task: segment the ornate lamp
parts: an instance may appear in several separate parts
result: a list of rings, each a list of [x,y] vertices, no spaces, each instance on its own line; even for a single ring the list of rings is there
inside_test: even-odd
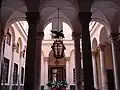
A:
[[[63,43],[63,40],[62,40],[64,37],[63,30],[59,30],[59,8],[58,10],[58,27],[57,31],[55,31],[51,30],[52,34],[54,34],[54,37],[53,38],[55,39],[53,44],[51,48],[52,48],[54,55],[54,56],[56,59],[60,59],[60,58],[64,57],[64,50],[66,49]]]
[[[59,40],[55,40],[51,48],[52,48],[54,55],[54,56],[56,59],[60,59],[60,58],[64,57],[64,50],[66,49],[63,43],[63,41],[58,39]]]

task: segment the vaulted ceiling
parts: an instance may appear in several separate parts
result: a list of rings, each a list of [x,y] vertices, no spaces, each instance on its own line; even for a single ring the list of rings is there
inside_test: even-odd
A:
[[[25,12],[40,12],[40,26],[42,26],[42,30],[43,29],[45,25],[46,25],[56,17],[57,17],[57,10],[59,7],[60,11],[60,19],[65,22],[69,24],[76,32],[80,32],[80,25],[78,19],[77,21],[78,12],[88,12],[90,9],[92,13],[92,19],[104,24],[105,23],[111,30],[114,29],[115,33],[120,24],[120,20],[118,20],[118,19],[120,15],[120,1],[118,0],[109,0],[111,1],[105,0],[94,0],[94,3],[93,0],[73,0],[32,0],[3,0],[2,2],[1,9],[2,25],[3,23],[4,27],[8,26],[13,23],[19,20],[27,20],[25,19],[26,17]]]

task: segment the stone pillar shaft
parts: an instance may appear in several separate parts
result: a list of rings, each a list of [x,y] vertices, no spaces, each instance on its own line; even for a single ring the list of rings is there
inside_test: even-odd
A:
[[[120,90],[120,64],[119,66],[120,62],[120,43],[118,39],[119,37],[119,33],[111,33],[110,37],[111,39],[112,50],[113,62],[114,73],[115,85],[115,90]]]
[[[35,53],[35,84],[34,82],[35,86],[35,90],[40,90],[41,86],[41,82],[40,84],[41,78],[40,79],[41,75],[41,49],[43,36],[44,35],[43,32],[37,32],[36,46]]]
[[[26,12],[26,16],[27,16],[26,18],[28,22],[29,26],[28,38],[27,45],[26,60],[25,73],[25,77],[24,90],[40,90],[40,75],[41,71],[40,73],[41,63],[41,43],[42,39],[40,39],[37,37],[41,34],[39,33],[37,33],[37,26],[39,19],[39,12]]]
[[[92,60],[91,49],[90,36],[89,27],[89,23],[91,19],[91,15],[93,15],[89,12],[80,12],[78,18],[82,28],[81,31],[82,29],[82,47],[83,59],[83,63],[84,75],[83,73],[84,77],[84,90],[94,90],[94,87],[93,74]]]
[[[14,64],[14,54],[16,50],[16,45],[17,44],[13,43],[12,48],[12,58],[11,62],[10,66],[11,64],[10,69],[11,67],[10,71],[10,75],[9,86],[9,90],[12,90],[13,80],[13,76]]]
[[[45,57],[45,62],[44,60],[45,65],[44,69],[45,73],[43,76],[45,77],[45,84],[44,87],[45,85],[45,90],[49,89],[48,88],[47,84],[48,82],[48,62],[49,58],[47,57]]]
[[[70,82],[70,60],[68,59],[71,59],[67,57],[66,60],[66,79],[69,84]],[[67,89],[70,89],[70,85],[66,86],[69,88]]]
[[[19,72],[18,76],[19,74],[18,79],[19,79],[18,82],[18,90],[20,89],[21,79],[21,70],[22,66],[21,68],[21,62],[23,59],[23,53],[24,52],[20,51],[20,55],[19,62]]]
[[[98,52],[94,51],[93,50],[92,55],[93,66],[93,70],[94,82],[94,88],[97,90],[99,89],[98,82],[98,77],[97,70],[97,66],[96,53]]]
[[[82,86],[81,77],[82,73],[81,75],[81,58],[80,45],[80,34],[73,33],[74,42],[75,48],[75,63],[76,77],[76,90],[81,90]]]
[[[107,77],[107,72],[105,66],[105,45],[99,45],[100,49],[100,62],[101,70],[102,84],[102,90],[108,90],[108,86]]]

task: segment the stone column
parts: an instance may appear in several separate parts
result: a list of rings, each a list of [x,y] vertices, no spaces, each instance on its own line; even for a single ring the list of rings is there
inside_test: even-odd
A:
[[[3,61],[3,57],[4,53],[3,54],[5,42],[4,29],[4,25],[2,25],[2,22],[1,13],[0,11],[0,79],[1,77],[2,77],[1,72],[1,66]],[[1,5],[3,0],[1,0],[0,3],[0,8],[1,10]],[[1,82],[1,78],[0,80],[0,84]],[[0,85],[1,88],[1,84]]]
[[[4,60],[4,54],[5,44],[5,40],[6,36],[5,35],[2,37],[0,37],[1,46],[0,49],[0,75],[1,73],[1,64],[3,64]]]
[[[20,53],[19,66],[19,70],[18,83],[18,90],[20,90],[21,78],[21,60],[23,60],[23,51],[20,52]]]
[[[12,59],[10,65],[10,75],[9,86],[9,90],[12,90],[13,80],[13,76],[14,64],[14,54],[16,51],[16,44],[14,42],[12,45]]]
[[[81,25],[82,29],[81,28],[82,32],[81,30],[82,34],[82,45],[83,59],[83,63],[84,75],[83,73],[84,77],[84,90],[94,90],[94,86],[93,75],[93,71],[92,62],[91,47],[90,36],[89,27],[89,23],[91,19],[91,15],[93,15],[89,12],[80,12],[78,16],[78,19]]]
[[[94,86],[95,90],[99,90],[98,81],[98,76],[97,72],[98,74],[97,69],[97,65],[96,54],[97,52],[96,51],[92,51],[92,58],[93,66],[93,70],[94,82]]]
[[[37,27],[39,19],[39,12],[26,12],[26,16],[27,16],[26,18],[28,22],[29,26],[28,37],[27,45],[26,60],[25,73],[25,77],[24,90],[40,90],[40,75],[41,71],[40,73],[41,69],[40,71],[41,65],[41,43],[42,39],[40,37],[40,33],[37,32]]]
[[[38,30],[36,37],[36,42],[35,55],[35,90],[42,90],[40,89],[41,87],[41,82],[40,84],[41,80],[41,50],[42,42],[44,35],[44,33],[43,32],[39,32]]]
[[[102,90],[108,90],[108,86],[107,77],[107,72],[105,66],[105,50],[104,52],[105,48],[105,45],[101,45],[100,43],[99,47],[100,51],[100,62],[101,70],[102,84]]]
[[[48,62],[49,58],[47,57],[45,57],[44,66],[45,64],[44,72],[45,70],[45,76],[44,74],[45,80],[45,90],[48,90],[48,85],[47,87],[48,79]]]
[[[66,57],[66,81],[70,84],[70,58],[68,57]],[[69,84],[68,86],[68,90],[70,89],[70,85]]]
[[[75,63],[76,77],[76,90],[82,90],[81,87],[82,89],[81,75],[82,75],[81,70],[81,58],[80,45],[80,34],[79,33],[75,33],[73,32],[74,43],[75,47]]]
[[[3,76],[3,86],[2,84],[4,90],[5,88],[5,83],[4,70],[5,66],[4,57],[5,43],[5,37],[6,39],[5,35],[1,38],[3,38],[1,42],[1,47],[0,51],[1,49],[0,56],[0,74],[1,74],[3,75],[0,75],[2,78]],[[1,69],[1,68],[3,65],[3,74]],[[1,80],[0,78],[0,82],[1,84]],[[0,86],[1,86],[1,85],[0,84]]]
[[[119,66],[120,62],[120,40],[118,39],[119,37],[119,33],[111,33],[111,35],[109,36],[111,40],[112,49],[113,63],[114,74],[115,84],[115,90],[120,90],[120,64]]]

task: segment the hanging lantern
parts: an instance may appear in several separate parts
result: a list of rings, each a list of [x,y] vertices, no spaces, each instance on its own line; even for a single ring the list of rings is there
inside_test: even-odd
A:
[[[62,40],[55,40],[51,48],[52,48],[54,55],[54,56],[56,59],[60,59],[60,58],[64,57],[64,50],[66,49],[64,45]]]

